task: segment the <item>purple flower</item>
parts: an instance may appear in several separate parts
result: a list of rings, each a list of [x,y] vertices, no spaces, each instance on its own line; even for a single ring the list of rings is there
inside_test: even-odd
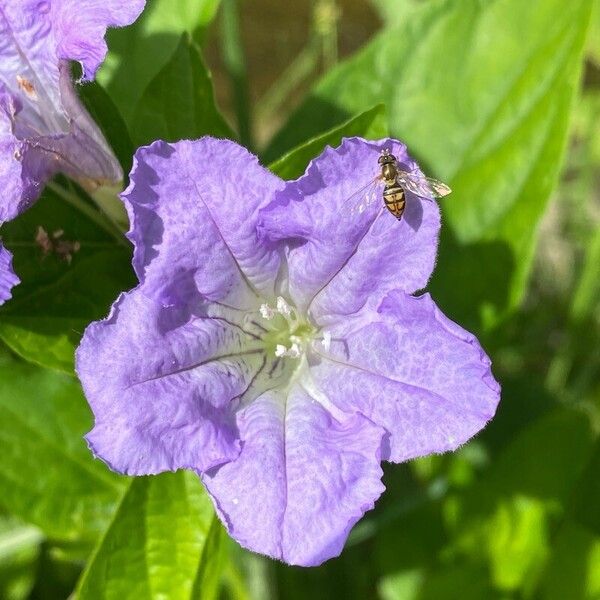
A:
[[[254,156],[232,142],[206,138],[172,144],[157,142],[138,151],[129,188],[123,195],[132,224],[129,236],[135,245],[134,264],[141,285],[119,297],[107,319],[89,326],[77,354],[77,370],[95,416],[95,428],[86,436],[91,450],[114,470],[131,476],[185,468],[199,473],[226,528],[243,546],[293,564],[314,566],[340,553],[350,530],[382,493],[380,460],[397,461],[455,449],[480,430],[493,415],[499,399],[499,387],[491,375],[490,362],[475,338],[442,315],[428,295],[410,295],[425,286],[434,265],[440,221],[437,203],[408,194],[405,216],[400,223],[374,201],[362,211],[350,209],[358,201],[347,199],[376,174],[380,149],[389,148],[407,168],[416,168],[403,145],[393,140],[370,142],[356,138],[345,140],[338,149],[327,149],[297,181],[285,183],[260,166]]]
[[[71,80],[69,60],[79,61],[83,68],[83,80],[89,80],[93,78],[107,51],[104,35],[108,25],[122,26],[133,22],[144,7],[144,0],[0,0],[0,136],[0,184],[4,192],[0,204],[0,221],[10,220],[28,208],[37,198],[47,180],[60,171],[87,185],[119,181],[123,178],[120,166],[100,131],[79,101]]]
[[[19,278],[15,274],[12,267],[12,255],[0,242],[0,306],[12,297],[12,288],[20,282]]]

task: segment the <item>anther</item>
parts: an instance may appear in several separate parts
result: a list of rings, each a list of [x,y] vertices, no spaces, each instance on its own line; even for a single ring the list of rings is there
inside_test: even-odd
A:
[[[275,311],[267,304],[265,303],[261,305],[259,310],[262,317],[267,320],[272,320],[275,315]]]
[[[278,295],[277,302],[277,311],[281,314],[287,317],[291,315],[292,311],[291,307],[289,305],[283,297],[279,296]]]

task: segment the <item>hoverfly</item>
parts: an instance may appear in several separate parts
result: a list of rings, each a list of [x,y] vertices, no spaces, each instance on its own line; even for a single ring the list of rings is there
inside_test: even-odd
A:
[[[351,196],[349,200],[370,188],[378,182],[383,182],[382,198],[385,206],[393,216],[400,220],[404,214],[405,206],[405,192],[409,191],[425,199],[441,198],[451,193],[451,189],[445,184],[435,179],[427,177],[416,171],[411,172],[400,169],[396,157],[387,149],[383,149],[377,161],[382,171],[371,182]],[[366,193],[367,197],[366,201],[358,206],[356,210],[362,212],[375,201],[377,195]]]

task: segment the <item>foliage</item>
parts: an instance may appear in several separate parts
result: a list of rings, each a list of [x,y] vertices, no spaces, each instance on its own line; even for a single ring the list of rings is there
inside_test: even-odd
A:
[[[322,74],[262,152],[263,162],[283,178],[296,178],[323,148],[355,134],[374,139],[390,134],[403,140],[431,174],[450,183],[455,192],[442,206],[444,229],[436,274],[430,286],[444,312],[482,338],[504,392],[498,416],[478,438],[455,453],[386,468],[384,481],[389,492],[355,529],[341,557],[311,571],[287,567],[251,555],[226,540],[199,480],[189,472],[133,480],[115,475],[89,453],[82,436],[91,428],[91,415],[74,374],[74,351],[88,322],[104,317],[118,293],[134,286],[130,249],[109,193],[91,195],[63,177],[55,178],[34,208],[2,227],[2,240],[12,252],[21,283],[0,311],[0,440],[0,597],[10,600],[65,597],[75,589],[78,598],[185,598],[278,599],[379,598],[383,600],[522,598],[591,600],[600,597],[600,299],[600,149],[599,4],[588,0],[494,0],[374,0],[383,18],[380,31],[362,49]],[[216,0],[152,0],[136,25],[108,33],[110,53],[97,82],[80,88],[81,96],[128,173],[134,148],[158,138],[235,137],[218,107],[201,45],[218,34]],[[44,255],[35,240],[40,228],[81,245],[69,260],[56,254]],[[251,108],[245,105],[235,121],[246,121]],[[245,85],[238,72],[230,74],[236,86]]]

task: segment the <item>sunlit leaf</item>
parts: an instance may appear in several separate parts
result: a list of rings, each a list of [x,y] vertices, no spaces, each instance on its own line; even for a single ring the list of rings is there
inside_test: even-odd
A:
[[[138,477],[133,480],[104,537],[93,556],[79,583],[77,597],[81,600],[109,598],[155,600],[166,598],[170,600],[196,599],[209,600],[216,597],[221,565],[221,527],[215,516],[212,505],[197,476],[188,472],[179,472],[150,477]]]

